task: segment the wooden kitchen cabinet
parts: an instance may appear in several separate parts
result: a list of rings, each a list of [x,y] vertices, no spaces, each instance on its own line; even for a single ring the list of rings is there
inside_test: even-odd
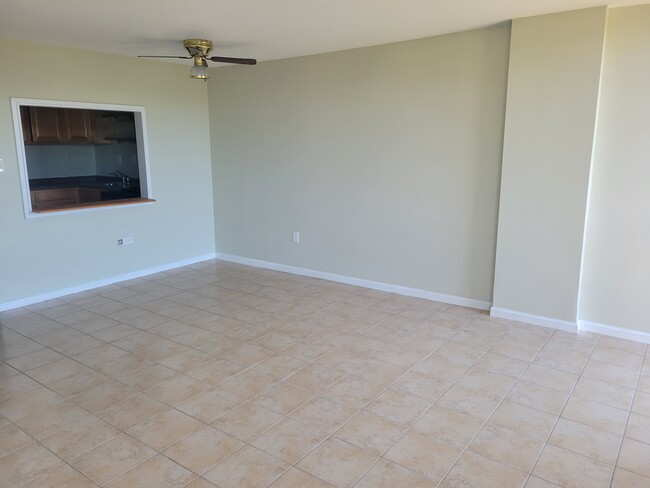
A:
[[[60,111],[60,109],[53,107],[29,107],[29,115],[31,130],[32,142],[38,144],[44,144],[61,143],[63,139],[63,135]]]
[[[95,111],[93,121],[93,142],[96,144],[114,144],[116,141],[116,126],[115,119],[108,116],[103,112]]]
[[[29,144],[33,143],[31,124],[30,120],[29,107],[21,106],[20,109],[20,113],[21,121],[23,136],[24,143]]]
[[[79,201],[80,203],[100,201],[101,197],[102,190],[95,188],[79,188]]]
[[[61,189],[57,189],[35,190],[31,192],[32,210],[38,210],[60,207],[79,203],[79,188],[63,188]]]
[[[26,143],[41,144],[56,144],[93,143],[93,128],[91,116],[91,111],[83,109],[73,109],[49,107],[21,107],[21,120],[23,127],[24,139]]]
[[[60,115],[62,119],[63,131],[63,143],[93,143],[93,138],[90,111],[83,109],[60,109]]]
[[[56,188],[40,190],[34,190],[30,192],[31,196],[32,210],[45,210],[55,208],[71,207],[81,203],[96,202],[100,202],[102,190],[97,188],[73,187],[71,188]]]

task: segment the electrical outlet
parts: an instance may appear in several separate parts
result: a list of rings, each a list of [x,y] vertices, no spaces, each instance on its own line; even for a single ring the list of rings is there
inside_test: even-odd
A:
[[[117,244],[118,246],[125,245],[129,245],[133,244],[134,240],[133,237],[129,237],[131,236],[127,237],[120,238],[117,240]]]
[[[294,231],[292,237],[292,242],[297,244],[300,243],[300,234],[298,231]]]
[[[0,159],[0,172],[3,172],[4,170],[4,163],[3,159]]]

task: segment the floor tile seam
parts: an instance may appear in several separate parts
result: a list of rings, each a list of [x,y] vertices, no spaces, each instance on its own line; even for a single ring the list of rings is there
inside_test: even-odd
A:
[[[265,360],[261,360],[256,363],[253,364],[241,371],[230,377],[224,379],[214,385],[213,385],[207,390],[205,391],[208,391],[220,385],[226,381],[230,380],[247,371],[251,369],[255,366]],[[299,370],[295,372],[270,385],[269,387],[264,390],[263,390],[256,395],[257,396],[265,391],[266,391],[276,385],[282,381],[286,380],[287,378],[300,371],[300,370]],[[354,369],[347,373],[339,380],[336,382],[340,381],[351,374],[354,370],[360,367],[371,359],[372,358],[368,358],[367,360],[362,363]],[[149,389],[154,388],[165,381],[167,381],[168,380],[164,380],[162,381],[156,385],[154,385],[146,390],[138,392],[141,394],[146,394],[146,391],[151,390]],[[336,347],[327,353],[325,354],[328,354],[336,350],[342,348],[345,344],[346,346],[347,342],[337,347]],[[185,401],[191,400],[193,398],[205,392],[200,392],[195,395],[184,400]],[[110,377],[114,380],[119,382],[119,378],[120,378],[128,375],[132,373],[128,373],[126,374],[121,376],[117,378]],[[301,369],[301,370],[309,366],[310,365],[317,360],[317,359],[313,361],[312,361],[302,368]],[[177,371],[179,370],[175,370],[172,368],[168,368],[170,369],[186,376],[189,376],[184,373]],[[397,339],[390,344],[390,345],[386,346],[386,348],[398,341],[400,339]],[[128,351],[127,352],[131,354],[135,354],[136,356],[141,357],[143,357],[139,355]],[[222,359],[222,360],[224,359],[216,355],[215,359]],[[154,361],[155,364],[160,364],[165,367],[169,367],[164,365],[163,365]],[[198,350],[199,352],[203,352],[205,351],[201,351],[195,348],[191,348]],[[379,326],[379,324],[378,324],[372,328]],[[249,401],[253,399],[249,399],[245,401]],[[104,361],[106,362],[111,361],[113,360],[107,360],[109,361]],[[387,389],[391,386],[393,385],[391,384],[390,386],[385,389]],[[123,401],[127,401],[129,399],[127,399]],[[175,406],[172,407],[175,408],[178,404]],[[357,334],[357,336],[360,335],[362,334]],[[118,348],[120,347],[116,346],[114,347],[118,347]],[[427,358],[423,358],[423,360],[425,359]],[[99,372],[102,374],[105,374],[103,373]],[[387,319],[384,320],[388,320],[388,317]],[[318,393],[321,394],[322,392]],[[107,407],[109,408],[113,407],[111,406],[112,407]],[[432,352],[431,355],[433,352],[432,350]],[[264,358],[267,359],[269,358]],[[244,365],[239,365],[242,366]],[[314,395],[317,396],[319,395]],[[121,403],[123,402],[118,402]],[[228,414],[223,414],[226,415]]]
[[[39,385],[49,391],[62,398],[62,400],[58,400],[52,403],[48,403],[48,404],[29,414],[19,418],[12,420],[4,415],[1,415],[7,419],[7,420],[15,425],[19,428],[17,422],[33,415],[47,408],[51,408],[61,404],[69,401],[75,405],[91,415],[96,415],[84,408],[80,405],[78,405],[74,402],[68,398],[53,390],[47,386],[39,382]],[[28,393],[35,390],[39,388],[38,386],[20,393]]]
[[[31,311],[23,307],[18,307],[29,311],[30,312],[35,315],[37,315],[43,319],[28,325],[21,324],[17,325],[11,325],[5,322],[1,322],[0,325],[7,328],[16,333],[28,338],[32,339],[45,333],[33,335],[35,336],[28,336],[19,331],[19,329],[23,328],[29,328],[35,326],[37,326],[51,322],[56,322],[57,324],[64,325],[59,322],[53,318],[48,317],[38,312]],[[53,331],[48,331],[48,333]]]
[[[335,437],[334,434],[337,431],[347,423],[347,421],[332,432],[328,434],[320,441],[305,453],[297,460],[293,463],[289,463],[266,451],[250,444],[251,446],[289,465],[293,468],[299,469],[316,478],[327,483],[330,483],[315,474],[298,467],[298,464],[327,441],[333,439],[346,444],[354,449],[359,449],[378,458],[349,486],[352,486],[358,482],[360,478],[364,476],[366,472],[370,470],[382,457],[375,454],[365,449],[350,443],[342,439]]]
[[[162,455],[169,460],[183,467],[194,474],[190,469],[183,466],[179,463],[170,458],[163,453],[164,452],[150,446],[144,442],[138,439],[127,431],[134,427],[124,430],[114,425],[109,422],[105,421],[120,431],[120,433],[111,439],[81,454],[70,460],[70,462],[66,462],[66,464],[70,464],[73,468],[75,467],[71,465],[71,462],[80,457],[89,453],[113,440],[122,435],[124,435],[128,437],[137,443],[143,445],[148,449],[154,451],[154,454],[148,457],[144,460],[139,463],[126,471],[118,475],[100,486],[104,486],[110,483],[116,479],[124,475],[148,461],[154,457],[158,455]],[[167,448],[165,450],[170,448],[174,445],[183,440],[190,435],[194,434],[199,430],[209,425],[202,422],[204,425],[181,440],[180,440]],[[166,412],[161,412],[161,413],[135,425],[139,425],[148,421]]]
[[[65,340],[55,344],[49,345],[44,345],[44,347],[52,350],[66,357],[70,357],[70,355],[60,351],[54,348],[66,343],[68,342]],[[106,341],[103,340],[86,333],[79,331],[78,332],[103,343],[106,344]],[[80,354],[95,348],[96,347],[102,347],[100,346],[93,346],[86,349],[84,349],[76,352],[72,355]],[[71,326],[64,326],[67,328],[71,328]],[[46,364],[52,364],[51,363]],[[31,368],[34,369],[36,368]]]
[[[93,447],[82,452],[82,453],[75,455],[71,460],[65,460],[46,445],[41,442],[62,432],[60,430],[53,433],[40,440],[37,440],[37,442],[61,459],[67,464],[69,464],[69,461],[85,454],[113,440],[122,434],[126,432],[110,423],[96,416],[91,414],[95,418],[99,420],[108,424],[119,431],[118,433],[107,440],[105,440]],[[81,420],[83,421],[72,423],[69,427],[76,425],[89,419],[91,417]]]
[[[357,483],[374,465],[382,459],[385,459],[399,465],[404,468],[412,472],[414,472],[413,470],[396,462],[389,459],[390,458],[385,458],[385,454],[401,440],[426,413],[430,410],[432,406],[436,404],[437,400],[436,402],[429,402],[430,404],[414,421],[410,423],[402,433],[368,469],[357,479],[353,485]],[[395,380],[385,389],[365,406],[371,403],[379,396],[389,389],[403,377],[410,372],[415,370],[413,369],[430,356],[440,347],[449,341],[445,340],[444,342],[428,355],[420,360]],[[442,397],[450,389],[457,384],[464,375],[454,382],[440,395],[438,399]],[[335,432],[339,430],[355,417],[349,419],[332,433],[329,437],[333,436]],[[437,484],[440,485],[450,470],[449,469]],[[481,356],[473,363],[475,364],[479,361],[481,357],[487,353],[486,349]],[[453,467],[462,454],[462,452],[452,464],[452,468]],[[459,328],[457,333],[467,327],[471,322],[462,328],[460,330]],[[501,335],[499,338],[503,336],[507,331],[510,327],[507,328]],[[380,415],[378,415],[378,417],[387,418]],[[429,479],[435,480],[424,475]],[[365,411],[365,407],[361,409]]]
[[[40,387],[43,387],[54,393],[58,395],[57,393],[50,389],[45,385],[39,382],[33,378],[18,370],[16,370],[20,372],[17,374],[21,374],[25,376],[28,376],[29,379],[37,383],[38,383],[39,386],[35,386],[26,390],[20,391],[13,393],[12,392],[9,396],[1,398],[0,400],[0,404],[5,402],[9,400],[16,395],[29,392],[34,390]],[[14,376],[18,376],[16,375],[11,375]]]
[[[170,341],[201,353],[209,355],[213,357],[213,360],[208,362],[212,362],[218,359],[224,360],[228,360],[219,356],[203,351],[199,349],[195,346],[190,346],[177,342],[170,338],[168,338],[154,332],[149,332],[148,330],[138,329],[142,332],[149,333],[158,337],[162,339]],[[102,341],[106,343],[113,346],[123,350],[130,354],[137,356],[139,358],[144,359],[165,367],[186,376],[190,376],[185,373],[179,370],[173,368],[162,363],[158,361],[149,359],[141,355],[125,349],[110,342]],[[130,372],[118,377],[119,378],[112,378],[117,380],[117,379],[130,374],[137,372],[138,371],[133,371],[135,372]],[[101,363],[96,366],[100,366],[105,363],[119,358],[119,357],[114,359],[110,359]],[[115,340],[117,341],[128,338],[130,336],[126,336],[126,337]],[[251,365],[248,369],[261,361],[252,365]],[[228,361],[235,364],[239,364],[232,362],[234,361]],[[151,387],[158,386],[158,384]],[[137,332],[133,334],[131,335],[137,334]],[[129,325],[128,323],[124,325]],[[244,365],[238,365],[243,366]],[[97,339],[100,340],[102,339]],[[102,346],[97,346],[100,347]],[[178,353],[181,354],[183,353]],[[100,372],[102,371],[97,371]],[[104,374],[106,373],[101,373]]]
[[[187,398],[171,407],[175,408],[182,403],[193,399],[206,392],[218,387],[222,389],[231,395],[236,397],[241,398],[225,389],[221,388],[221,385],[227,381],[232,380],[238,376],[252,369],[252,368],[268,358],[259,361],[247,367],[241,371],[229,377],[223,379],[211,386],[207,389]],[[262,390],[255,395],[256,396],[262,393],[275,386],[279,383],[283,381],[287,378],[291,376],[290,374],[288,376],[279,381],[275,381],[269,386],[263,390]],[[158,386],[164,382],[170,380],[168,379],[161,382],[155,385],[142,392],[143,394],[152,389]],[[224,358],[217,356],[216,359],[219,359],[229,361]],[[196,379],[184,373],[179,373],[194,379]],[[246,400],[245,399],[244,403],[253,399],[250,398]],[[233,363],[238,365],[243,367],[244,366],[238,363]],[[160,364],[159,362],[155,364]],[[296,373],[292,373],[292,376],[294,374]],[[179,371],[173,370],[177,372]],[[171,369],[173,368],[168,368]],[[172,379],[174,378],[169,378]],[[201,380],[196,380],[199,381]],[[226,415],[228,414],[223,414]],[[217,420],[219,419],[214,419]]]
[[[89,351],[95,348],[95,347],[88,349],[88,350],[73,354],[72,356],[67,354],[61,353],[47,346],[44,347],[50,349],[65,357],[64,358],[58,359],[50,363],[25,371],[20,371],[24,374],[27,374],[29,372],[51,364],[54,362],[59,361],[66,358],[71,360],[83,366],[93,370],[101,374],[107,375],[96,369],[96,367],[106,362],[114,360],[124,356],[120,356],[116,358],[110,359],[99,364],[95,366],[91,366],[87,365],[76,359],[73,356]],[[72,373],[72,374],[62,378],[58,379],[55,382],[72,377],[78,373]],[[105,344],[112,345],[112,344],[97,339]],[[128,353],[130,352],[116,346],[113,347],[124,350]],[[37,381],[39,381],[34,378],[31,378]],[[98,347],[103,347],[101,346],[95,346]]]
[[[353,487],[358,484],[358,483],[376,464],[380,462],[381,459],[383,459],[383,456],[377,456],[377,460],[376,458],[374,462],[372,462],[370,466],[365,469],[354,481],[350,486]],[[336,439],[358,448],[363,450],[367,452],[371,452],[366,450],[357,446],[355,446],[341,439],[336,438]],[[375,456],[377,455],[373,453],[372,453],[371,454]]]
[[[98,370],[94,367],[88,366],[69,356],[65,356],[65,358],[69,359],[86,368],[90,369],[94,372],[108,378],[108,381],[101,384],[74,394],[68,397],[60,393],[58,393],[49,386],[30,376],[26,373],[23,373],[46,388],[63,397],[68,401],[72,397],[106,383],[112,380],[117,381],[116,379]],[[72,373],[72,374],[56,380],[51,383],[52,384],[65,380],[70,379],[77,375],[79,373]]]
[[[244,440],[219,428],[220,427],[213,425],[237,409],[234,409],[215,420],[207,425],[208,425],[225,434],[230,436],[242,442],[252,445],[252,442],[256,440],[263,435],[283,421],[287,419],[293,420],[303,425],[307,425],[299,421],[292,418],[288,415],[282,416],[282,418],[271,425],[265,429],[259,434],[248,440]],[[251,401],[249,400],[243,404],[236,408],[239,408],[249,402]]]
[[[366,403],[366,406],[374,401],[382,394],[389,389],[410,372],[414,370],[415,367],[424,361],[434,353],[440,346],[438,346],[426,356],[421,359],[409,368],[386,387],[379,393],[373,397],[370,401]],[[385,364],[392,365],[400,368],[400,366],[389,363],[380,359],[374,359],[371,355],[367,360],[348,372],[342,377],[334,383],[327,388],[329,388],[349,377],[353,375],[354,372],[366,364],[371,360],[379,361]],[[401,339],[396,339],[380,352],[384,351],[399,341]],[[324,390],[318,394],[322,394]],[[358,410],[363,410],[364,407]]]
[[[37,339],[40,337],[49,334],[58,330],[65,329],[72,329],[71,333],[74,332],[92,337],[90,334],[81,331],[76,329],[70,325],[59,322],[56,323],[61,324],[61,329],[57,329],[49,332],[44,332],[43,334],[39,334],[30,339],[37,342],[44,347],[52,349],[52,346],[56,346],[64,343],[68,341],[68,339],[64,339],[50,344],[44,344]]]
[[[170,405],[154,397],[147,393],[151,388],[147,390],[141,391],[124,383],[122,383],[117,380],[113,380],[129,388],[132,388],[136,393],[122,400],[94,413],[88,412],[105,422],[110,423],[109,421],[103,419],[100,415],[110,409],[127,402],[137,396],[142,395],[150,399],[160,403],[170,408],[175,408],[175,406]],[[118,429],[123,430],[119,427],[111,424]],[[94,387],[93,389],[100,387],[104,385],[98,385],[98,387]],[[83,407],[79,405],[78,406],[83,409]],[[91,389],[85,391],[91,391]],[[143,422],[139,422],[137,425]],[[75,405],[77,405],[74,401]]]
[[[92,482],[102,487],[103,487],[114,481],[122,476],[126,475],[126,474],[155,457],[156,455],[161,454],[157,451],[153,449],[154,453],[127,470],[127,471],[121,473],[115,476],[109,480],[103,483],[98,483],[91,479]],[[128,435],[125,431],[124,434]],[[148,449],[149,447],[145,445]],[[137,439],[134,439],[138,442]],[[88,451],[91,452],[93,451]]]
[[[21,432],[31,438],[32,442],[28,444],[3,455],[0,458],[1,459],[9,455],[34,444],[35,443],[49,451],[58,458],[61,459],[59,456],[46,446],[41,443],[41,441],[21,428],[14,422],[8,419],[7,420],[9,423]],[[43,440],[51,436],[47,435]]]
[[[515,381],[505,394],[500,400],[483,422],[479,428],[452,463],[438,482],[438,487],[441,487],[449,474],[458,463],[464,454],[468,451],[469,447],[483,429],[488,423],[490,419],[512,390],[528,368],[534,359],[528,362],[528,366],[517,376]],[[506,467],[521,472],[525,475],[524,484],[526,483],[530,474],[509,466],[503,463],[485,457],[470,451],[474,454],[490,461]],[[506,329],[499,337],[497,341],[501,339],[514,325],[514,324]],[[488,349],[480,356],[474,364],[475,364],[490,350]],[[453,384],[457,384],[467,373],[466,373]],[[550,334],[545,343],[546,344],[551,336]],[[535,356],[536,357],[539,351]]]
[[[8,325],[0,324],[4,327],[8,329],[12,332],[17,334],[25,338],[18,341],[27,340],[37,343],[42,346],[41,350],[42,349],[47,347],[37,341],[32,337],[27,336],[20,332],[9,327]],[[1,359],[4,363],[8,359],[10,360],[32,352],[36,352],[40,350],[40,349],[26,353],[13,357],[4,357]],[[9,344],[7,348],[11,348],[11,344]],[[45,332],[48,333],[50,332]]]
[[[335,433],[341,429],[362,411],[364,411],[365,407],[357,410],[355,414],[327,435],[318,443],[302,456],[294,463],[293,462],[292,467],[297,467],[298,462],[299,463],[312,452],[316,449],[322,444],[330,438],[334,438],[354,447],[360,449],[373,455],[375,454],[360,447],[356,446],[336,437],[335,438]],[[423,358],[391,383],[371,400],[371,401],[366,404],[366,406],[371,403],[379,396],[385,392],[404,376],[409,372],[412,371],[415,366],[427,358]],[[428,402],[430,403],[429,407],[422,412],[409,426],[405,428],[404,432],[400,436],[386,451],[387,451],[400,440],[406,432],[408,432],[413,424],[419,420],[431,407],[435,402]],[[383,455],[378,457],[373,464],[366,469],[361,475],[353,484],[353,485],[357,483],[379,460],[383,458]],[[339,380],[335,384],[349,376],[357,369],[370,360],[370,358],[356,368],[347,373]],[[269,430],[274,426],[272,426],[265,431],[249,441],[251,443]],[[301,407],[298,407],[288,415],[284,418],[288,418]],[[304,425],[310,426],[308,424],[291,418],[296,421]],[[266,451],[262,451],[274,457],[276,457]],[[321,395],[324,392],[322,391],[315,396]],[[380,415],[377,415],[382,418],[387,418]],[[281,419],[278,423],[283,420],[285,419]]]
[[[242,445],[238,447],[229,454],[221,459],[216,463],[201,472],[197,477],[202,477],[210,471],[220,465],[240,451],[247,447],[251,447],[288,465],[289,463],[253,445],[249,442],[246,442],[218,429],[210,424],[207,424],[220,432],[233,438],[240,442]],[[193,473],[198,474],[187,467],[183,466],[180,462],[175,461],[162,451],[157,453],[178,464],[179,464]],[[177,443],[165,449],[166,451],[174,447]]]
[[[142,442],[145,446],[155,451],[155,454],[123,473],[117,476],[110,481],[100,486],[105,486],[113,481],[118,478],[124,476],[155,457],[160,456],[190,472],[194,476],[195,477],[183,486],[187,486],[193,482],[198,478],[200,478],[211,469],[222,461],[204,470],[200,475],[186,466],[168,456],[164,451],[174,446],[170,446],[162,451],[152,448]],[[231,455],[240,450],[246,446],[241,446],[235,450]],[[136,441],[141,442],[136,439]]]
[[[224,391],[234,397],[239,401],[236,406],[230,409],[224,414],[208,422],[206,422],[193,415],[178,408],[180,404],[192,399],[214,388],[214,387],[211,388],[177,404],[176,406],[172,406],[171,408],[178,411],[183,414],[187,415],[200,422],[206,425],[212,426],[212,424],[224,416],[243,406],[245,404],[250,401],[250,399],[244,400],[240,397],[229,392],[225,390]]]
[[[638,387],[641,377],[641,367],[636,379],[635,384],[633,397],[628,410],[627,417],[625,422],[625,426],[618,447],[612,471],[609,484],[610,488],[613,482],[613,478],[617,467],[619,463],[620,456],[623,444],[625,440],[628,427],[632,413],[633,406],[638,394]],[[642,366],[646,362],[645,357]],[[635,473],[642,476],[641,473]]]
[[[642,367],[632,369],[609,361],[605,361],[594,359],[593,361],[611,366],[622,369],[631,374],[640,376],[641,371]],[[604,380],[588,376],[584,376],[587,378],[593,379],[609,383],[609,382]],[[632,389],[636,389],[637,382],[635,382],[635,387],[626,387]],[[622,384],[618,386],[623,386]]]
[[[176,409],[174,407],[170,407],[169,409],[162,412],[131,427],[126,430],[119,429],[108,422],[111,426],[117,428],[120,432],[128,435],[137,441],[158,452],[161,453],[177,444],[206,427],[211,427],[211,423],[206,423],[186,413]],[[131,433],[129,431],[161,416],[169,412],[170,410],[174,410],[179,413],[190,417],[194,420],[201,423],[201,426],[200,426],[191,432],[183,435],[183,437],[161,450],[149,445],[144,441],[137,438]]]
[[[67,465],[89,480],[94,483],[92,480],[79,471],[74,467],[67,461],[66,461],[58,455],[47,446],[41,443],[41,441],[24,431],[14,424],[15,427],[21,430],[25,434],[32,438],[33,441],[40,447],[46,450],[51,454],[57,458],[61,463],[45,472],[40,474],[36,477],[30,479],[16,486],[17,488],[33,481],[59,468],[63,465]],[[34,445],[31,443],[25,446],[11,452],[14,453],[25,448]],[[94,448],[84,453],[85,454],[93,450]],[[43,439],[45,439],[51,436],[47,436]],[[114,436],[111,440],[116,437],[118,436]],[[51,434],[54,435],[55,433]]]
[[[41,474],[36,477],[10,488],[19,488],[27,484],[35,481],[47,475],[56,470],[61,468],[63,466],[67,466],[72,469],[77,473],[82,476],[95,486],[99,486],[93,481],[75,468],[68,463],[59,458],[63,463],[56,466],[57,467],[52,468]]]
[[[526,482],[530,479],[544,451],[547,446],[553,446],[549,441],[555,430],[560,419],[561,419],[565,409],[582,375],[582,373],[586,367],[601,336],[599,334],[596,341],[593,345],[589,356],[582,367],[577,380],[569,392],[560,412],[557,415],[554,423],[547,436],[541,449],[533,463],[527,477]],[[554,483],[550,480],[548,480],[538,475],[535,475],[546,482]],[[577,453],[576,454],[592,459],[593,458]],[[614,469],[612,469],[613,474]],[[569,450],[567,451],[574,452]]]

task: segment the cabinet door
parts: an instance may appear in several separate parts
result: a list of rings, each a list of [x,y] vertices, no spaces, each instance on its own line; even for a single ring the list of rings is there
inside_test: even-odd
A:
[[[92,135],[90,117],[89,111],[82,109],[61,109],[64,129],[63,138],[63,142],[68,143],[92,143]]]
[[[36,190],[31,192],[32,200],[32,210],[41,210],[55,208],[61,208],[78,204],[79,202],[79,188],[66,188],[62,189]]]
[[[24,143],[29,144],[33,142],[32,135],[32,131],[30,118],[29,107],[25,106],[20,106],[20,114]]]
[[[38,143],[60,143],[62,140],[62,131],[59,113],[59,109],[52,107],[29,107],[29,112],[30,116],[33,142]]]
[[[92,121],[93,125],[93,142],[96,144],[112,144],[116,142],[116,136],[117,132],[116,127],[115,118],[111,116],[109,112],[92,111],[93,119]]]
[[[92,202],[96,202],[101,201],[101,191],[103,190],[92,188],[79,188],[79,203]]]

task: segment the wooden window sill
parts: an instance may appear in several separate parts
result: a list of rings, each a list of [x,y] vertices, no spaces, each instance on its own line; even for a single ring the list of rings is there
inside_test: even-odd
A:
[[[92,208],[116,206],[143,203],[152,203],[157,201],[153,199],[141,198],[131,198],[127,199],[123,199],[92,202],[86,202],[71,204],[67,204],[45,209],[33,209],[32,212],[40,214],[43,213],[49,213],[70,210]]]

